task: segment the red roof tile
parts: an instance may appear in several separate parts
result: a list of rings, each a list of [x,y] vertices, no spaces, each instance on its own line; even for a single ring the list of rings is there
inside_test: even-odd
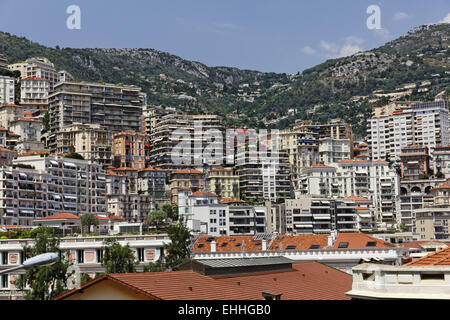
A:
[[[340,242],[348,242],[348,247],[345,249],[352,249],[375,248],[390,248],[395,245],[387,245],[388,242],[382,240],[368,235],[363,233],[339,233],[335,241],[333,246],[332,246],[327,249],[338,249]],[[369,242],[375,242],[375,246],[368,247],[367,244]]]
[[[217,194],[208,192],[209,193],[207,193],[203,191],[197,191],[192,194],[192,196],[204,196],[213,197],[217,197]]]
[[[65,219],[80,219],[80,217],[78,216],[72,215],[74,214],[66,213],[62,212],[51,216],[40,218],[37,220],[48,220]]]
[[[193,174],[202,174],[202,172],[198,170],[192,169],[180,169],[182,170],[177,170],[171,173],[176,174],[182,173]]]
[[[106,274],[85,284],[78,289],[72,290],[54,299],[56,300],[63,299],[83,291],[101,281],[112,281],[153,299],[172,300],[263,300],[262,291],[282,294],[281,300],[349,300],[345,293],[351,289],[352,283],[352,276],[317,262],[292,263],[293,268],[289,270],[249,274],[241,274],[229,276],[220,276],[212,277],[199,274],[191,270],[149,273],[117,274]]]
[[[434,253],[429,254],[426,256],[413,261],[409,263],[405,264],[405,266],[425,266],[438,265],[442,266],[443,265],[450,266],[450,247],[441,250]]]

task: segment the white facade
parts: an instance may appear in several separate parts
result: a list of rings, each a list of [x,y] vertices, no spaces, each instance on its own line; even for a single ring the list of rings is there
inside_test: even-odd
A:
[[[400,160],[401,149],[409,145],[414,144],[422,145],[428,147],[431,153],[435,147],[441,145],[447,145],[450,140],[450,132],[448,103],[444,101],[421,103],[405,107],[399,107],[382,115],[380,114],[373,118],[368,120],[368,141],[372,156],[372,160],[383,160],[387,159],[396,160]]]
[[[67,212],[75,215],[89,213],[100,215],[106,215],[106,199],[105,194],[106,186],[104,173],[100,166],[79,160],[54,157],[26,156],[13,161],[14,165],[22,164],[31,165],[35,169],[11,168],[0,168],[0,196],[1,224],[10,225],[31,225],[33,219],[50,216],[62,212]]]
[[[344,198],[352,196],[358,196],[367,198],[371,200],[376,211],[376,217],[381,227],[391,227],[398,222],[396,216],[399,193],[399,179],[395,170],[390,168],[387,162],[380,161],[372,162],[361,160],[345,160],[330,166],[317,165],[303,170],[304,174],[300,180],[300,188],[296,193],[326,197],[337,197]]]
[[[6,76],[1,76],[0,74],[0,105],[7,105],[14,104],[15,94],[15,87],[14,78]]]

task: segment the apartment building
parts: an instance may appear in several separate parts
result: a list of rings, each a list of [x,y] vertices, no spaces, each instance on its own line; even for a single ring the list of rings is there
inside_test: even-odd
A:
[[[0,147],[0,166],[6,166],[4,167],[11,165],[14,159],[16,159],[18,154],[17,151],[8,149],[6,148]]]
[[[292,130],[285,130],[280,132],[280,145],[282,150],[287,150],[291,167],[291,179],[295,187],[298,186],[299,179],[303,169],[318,164],[327,164],[337,162],[344,159],[352,158],[353,140],[352,126],[338,121],[327,124],[315,124],[310,121],[302,121],[298,120]]]
[[[7,146],[7,142],[8,130],[0,127],[0,147],[5,148]]]
[[[410,145],[421,145],[429,148],[430,153],[433,153],[435,147],[445,144],[450,140],[448,103],[445,101],[434,101],[436,102],[416,103],[412,103],[405,105],[392,105],[376,109],[373,113],[373,117],[368,120],[367,139],[370,148],[373,161],[378,160],[399,160],[402,148],[408,147]]]
[[[319,159],[320,163],[327,164],[339,162],[339,161],[352,158],[352,145],[350,144],[353,142],[349,139],[340,139],[328,138],[319,139]]]
[[[11,104],[6,105],[0,106],[0,127],[8,129],[10,126],[12,121],[18,120],[24,117],[24,107],[22,106]]]
[[[153,167],[149,167],[138,171],[137,182],[138,193],[142,194],[146,194],[153,197],[158,198],[166,198],[166,178],[168,174],[166,170],[158,168]]]
[[[112,150],[113,144],[113,133],[107,127],[97,124],[89,124],[75,123],[70,125],[64,126],[61,130],[56,133],[56,150],[53,151],[57,154],[63,154],[78,153],[86,160],[95,162],[101,165],[105,168],[113,164],[113,154]]]
[[[148,106],[147,105],[144,109],[143,116],[143,130],[142,132],[148,135],[150,135],[155,131],[157,126],[158,126],[160,121],[163,116],[173,113],[176,113],[176,109],[171,107],[161,106],[154,107]]]
[[[77,271],[74,277],[73,275],[68,282],[70,288],[80,287],[80,279],[83,274],[87,274],[92,278],[100,274],[105,272],[105,268],[101,266],[101,260],[103,256],[103,252],[104,240],[108,237],[102,236],[97,237],[93,237],[73,238],[69,237],[61,238],[59,245],[63,255],[72,263]],[[136,268],[138,272],[142,272],[144,266],[152,262],[156,262],[164,253],[164,246],[172,240],[166,235],[128,235],[115,237],[122,246],[128,245],[134,253],[138,264]],[[4,270],[18,266],[24,262],[23,248],[24,244],[33,245],[33,239],[10,239],[8,240],[0,240],[0,270]],[[20,292],[16,287],[14,283],[18,275],[22,274],[26,271],[24,269],[0,276],[0,300],[4,300],[15,299],[20,300],[24,298],[24,292]]]
[[[216,194],[221,199],[231,198],[232,199],[239,199],[240,195],[239,186],[239,177],[232,169],[226,168],[212,168],[208,173],[208,177],[207,181],[208,187],[208,191]]]
[[[17,70],[21,72],[21,79],[30,78],[41,78],[47,80],[49,84],[50,91],[52,91],[57,83],[60,82],[61,74],[65,74],[68,82],[72,80],[72,76],[68,73],[64,71],[58,72],[56,70],[53,63],[48,59],[44,57],[32,57],[23,62],[19,62],[12,64],[8,65],[8,69],[11,71]]]
[[[400,154],[401,174],[401,178],[405,180],[420,180],[421,176],[428,175],[430,170],[430,159],[428,147],[419,145],[410,145],[410,146],[402,148],[402,153]]]
[[[149,136],[138,132],[130,132],[128,131],[115,134],[114,136],[113,151],[113,165],[118,168],[123,167],[141,169],[148,167],[150,160],[150,143]]]
[[[221,117],[214,115],[192,115],[177,113],[171,113],[160,117],[156,122],[154,130],[150,135],[151,146],[150,157],[150,162],[152,166],[175,170],[184,169],[191,169],[201,167],[205,161],[217,160],[215,165],[221,165],[223,162],[223,152],[225,144],[224,134],[225,130]],[[213,150],[219,150],[221,154],[212,156],[218,159],[203,159],[203,151],[207,147]]]
[[[21,119],[11,121],[10,124],[9,129],[11,132],[20,136],[18,142],[29,141],[33,141],[40,142],[41,139],[42,123],[41,121],[30,118],[19,118]]]
[[[435,148],[433,156],[434,156],[433,167],[434,165],[434,173],[437,175],[442,175],[442,177],[447,179],[450,178],[450,145],[445,145],[447,146],[438,146]]]
[[[290,199],[285,201],[286,209],[286,219],[287,231],[293,234],[311,234],[330,233],[334,230],[341,232],[358,232],[358,225],[356,207],[355,203],[351,200],[322,198],[305,197],[301,197],[297,199]]]
[[[142,112],[143,108],[146,104],[146,94],[142,93],[140,88],[133,86],[119,86],[110,84],[90,83],[82,82],[78,83],[72,82],[61,82],[56,85],[53,93],[49,95],[50,131],[49,141],[48,143],[51,150],[56,150],[56,135],[63,127],[74,123],[93,124],[101,125],[106,127],[111,131],[117,133],[127,131],[140,132],[142,128]]]
[[[145,222],[147,216],[151,211],[155,210],[157,205],[160,207],[165,204],[171,202],[166,196],[165,171],[158,168],[148,168],[143,170],[139,170],[131,168],[118,168],[120,169],[111,168],[106,174],[106,194],[108,206],[108,213],[114,216],[121,217],[130,222]]]
[[[5,105],[10,105],[15,103],[15,81],[13,77],[3,76],[0,75],[0,106]]]
[[[207,193],[199,191],[193,193],[187,190],[180,190],[178,198],[178,202],[179,214],[185,219],[188,228],[194,232],[206,233],[211,236],[230,235],[253,235],[257,233],[264,233],[267,229],[267,208],[251,206],[240,200],[227,199],[222,202],[219,202],[217,195],[213,193]]]
[[[326,197],[339,197],[343,198],[351,196],[357,196],[367,198],[371,200],[374,208],[376,208],[376,219],[379,227],[386,228],[393,228],[397,222],[397,201],[399,193],[399,180],[395,170],[390,168],[388,162],[379,161],[373,162],[356,159],[347,159],[333,165],[316,165],[303,170],[304,174],[300,180],[300,188],[296,193]]]
[[[24,107],[25,111],[33,112],[45,109],[48,109],[48,95],[50,91],[50,84],[49,80],[42,78],[32,77],[21,79],[21,100],[20,104]]]
[[[445,240],[450,239],[449,235],[450,209],[450,186],[447,182],[431,190],[430,193],[433,198],[433,204],[416,210],[416,232],[419,236],[419,240]]]
[[[445,183],[446,179],[420,179],[418,180],[401,180],[400,185],[400,222],[403,229],[408,232],[416,232],[416,210],[433,205],[433,197],[430,191],[434,188]]]
[[[1,214],[1,224],[30,226],[34,219],[53,215],[62,211],[76,215],[88,213],[106,215],[106,199],[105,194],[106,188],[104,172],[100,166],[81,160],[63,158],[55,156],[32,155],[20,157],[13,161],[12,167],[0,169],[1,179],[1,198],[0,202]],[[20,165],[26,165],[33,169],[24,168]]]
[[[181,170],[172,171],[170,175],[170,180],[171,200],[174,204],[178,203],[178,195],[181,190],[189,190],[195,192],[204,190],[205,182],[205,178],[203,172],[198,170],[192,169],[183,169]]]
[[[248,201],[252,201],[255,203],[262,203],[266,200],[273,202],[280,202],[293,196],[293,192],[290,179],[290,169],[287,151],[281,150],[277,153],[273,153],[264,151],[257,151],[253,154],[247,150],[241,151],[237,154],[237,161],[236,172],[239,177],[239,187],[241,195],[241,199]]]

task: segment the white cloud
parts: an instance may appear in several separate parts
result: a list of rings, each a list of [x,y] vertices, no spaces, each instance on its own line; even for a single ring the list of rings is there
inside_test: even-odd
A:
[[[303,53],[310,55],[312,55],[316,53],[316,50],[309,46],[305,46],[302,50]]]
[[[338,52],[339,49],[338,46],[332,43],[327,42],[323,40],[322,40],[320,44],[320,45],[325,51],[332,52]]]
[[[406,14],[408,13],[402,12],[396,12],[394,16],[394,20],[398,21],[400,20],[404,20],[410,18],[410,15]]]
[[[353,36],[349,36],[343,39],[345,44],[339,45],[335,45],[337,44],[327,42],[323,40],[320,42],[321,47],[325,52],[323,55],[324,57],[333,59],[343,57],[350,56],[358,52],[364,51],[362,44],[365,41],[360,38]]]
[[[443,17],[445,18],[437,23],[450,23],[450,14],[449,12],[446,17]]]

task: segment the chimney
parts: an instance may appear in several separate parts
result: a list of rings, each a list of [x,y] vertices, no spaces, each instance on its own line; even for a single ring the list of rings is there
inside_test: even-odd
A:
[[[262,251],[267,251],[267,241],[268,240],[264,239],[262,241]]]
[[[334,239],[333,235],[329,235],[331,236],[328,236],[328,241],[327,246],[329,247],[333,246],[334,240]]]
[[[211,248],[211,252],[216,252],[217,243],[214,241],[213,240],[210,244]]]

